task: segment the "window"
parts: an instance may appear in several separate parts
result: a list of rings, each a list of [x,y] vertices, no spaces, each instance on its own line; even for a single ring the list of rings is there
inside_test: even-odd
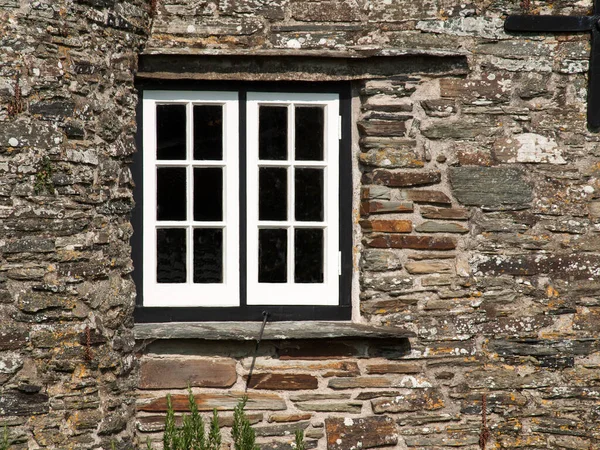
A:
[[[249,84],[237,90],[204,89],[192,90],[142,89],[140,139],[141,151],[136,164],[137,203],[142,205],[135,221],[134,258],[138,297],[136,316],[137,321],[205,320],[261,320],[263,310],[269,311],[271,320],[350,319],[351,237],[351,193],[349,140],[342,137],[344,109],[349,103],[346,90],[321,88],[318,92],[267,91]]]

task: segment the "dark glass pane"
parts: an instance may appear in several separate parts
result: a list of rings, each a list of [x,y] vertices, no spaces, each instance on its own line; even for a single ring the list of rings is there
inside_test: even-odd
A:
[[[220,105],[196,105],[193,107],[194,141],[194,149],[193,154],[195,160],[223,160],[223,107]]]
[[[324,173],[323,169],[307,168],[296,168],[295,173],[295,219],[301,221],[322,221],[324,209],[323,201],[324,195],[323,189],[324,179]]]
[[[193,256],[194,260],[193,279],[193,283],[222,283],[223,279],[223,234],[222,229],[194,229],[193,236]]]
[[[157,160],[186,160],[186,105],[157,105],[156,115],[157,113]]]
[[[287,220],[287,168],[282,168],[263,167],[259,169],[259,220]]]
[[[194,210],[193,215],[195,221],[220,221],[223,217],[223,168],[194,168],[194,201],[193,206]]]
[[[285,283],[287,280],[287,229],[259,229],[259,282],[272,283]]]
[[[157,220],[186,220],[186,169],[179,167],[170,167],[166,168],[157,168]]]
[[[157,229],[157,283],[186,283],[186,229]]]
[[[321,107],[297,107],[295,110],[295,160],[305,160],[322,161],[324,154],[324,109]]]
[[[295,238],[294,245],[295,249],[294,278],[296,283],[322,283],[324,278],[323,273],[323,229],[305,229],[297,228],[295,231]]]
[[[259,111],[259,159],[264,160],[283,160],[287,159],[287,107],[277,106],[260,106]]]

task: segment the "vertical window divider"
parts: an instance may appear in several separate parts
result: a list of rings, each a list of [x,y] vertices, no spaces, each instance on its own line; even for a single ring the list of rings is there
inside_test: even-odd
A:
[[[238,166],[239,190],[239,243],[241,251],[239,253],[239,291],[240,295],[239,302],[240,307],[247,307],[247,260],[248,256],[247,237],[247,149],[247,142],[248,138],[247,133],[247,110],[248,106],[246,89],[240,89],[238,95],[238,115],[239,119],[238,126],[239,145]],[[258,245],[258,241],[252,245]]]
[[[193,209],[194,199],[193,160],[193,102],[186,102],[186,158],[185,165],[186,163],[187,199],[186,211],[187,215],[186,219],[187,237],[187,269],[186,274],[187,284],[193,284],[194,263],[193,256],[194,245],[193,238]]]
[[[295,143],[295,102],[288,105],[288,189],[288,223],[290,224],[287,231],[288,235],[287,276],[287,284],[294,284],[294,262],[295,258],[294,251],[294,230],[295,218],[294,214],[295,204]]]

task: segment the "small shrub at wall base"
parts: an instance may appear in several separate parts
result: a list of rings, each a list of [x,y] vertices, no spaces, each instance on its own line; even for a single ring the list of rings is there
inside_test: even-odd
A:
[[[188,387],[188,400],[190,415],[183,415],[181,428],[177,428],[171,396],[167,394],[167,414],[165,420],[165,429],[163,439],[163,450],[220,450],[222,440],[217,411],[213,409],[213,415],[209,427],[207,436],[204,422],[198,410],[192,391]],[[244,412],[248,397],[243,397],[234,409],[232,432],[234,450],[258,450],[261,448],[256,443],[256,434]],[[295,450],[305,450],[302,431],[297,431],[295,438]],[[151,450],[151,442],[147,440],[147,449]]]

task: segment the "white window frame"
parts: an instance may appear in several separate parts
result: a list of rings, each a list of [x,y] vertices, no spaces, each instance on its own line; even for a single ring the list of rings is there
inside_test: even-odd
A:
[[[248,305],[337,305],[339,301],[339,199],[339,95],[323,93],[278,93],[248,92],[247,101],[247,246],[248,275],[247,279]],[[324,228],[324,278],[323,283],[295,283],[293,274],[294,248],[294,228]],[[292,174],[294,167],[324,168],[324,222],[301,222],[293,220],[294,214],[294,184]],[[294,161],[294,116],[295,106],[324,106],[324,157],[322,162],[310,161]],[[281,161],[259,161],[258,145],[259,141],[259,105],[288,106],[288,159]],[[258,283],[258,232],[259,228],[287,228],[287,283]],[[259,167],[286,167],[288,171],[287,182],[288,208],[287,221],[259,221],[258,216],[258,179]]]
[[[340,305],[340,237],[339,197],[340,99],[338,93],[294,93],[248,92],[245,105],[240,106],[239,91],[202,91],[144,90],[142,99],[143,233],[143,307],[240,307],[240,250],[239,183],[241,170],[246,170],[246,263],[246,306]],[[292,153],[287,161],[258,162],[258,109],[260,104],[324,106],[324,158],[322,162],[300,161],[294,162]],[[270,165],[289,168],[288,173],[295,167],[324,167],[324,222],[301,222],[289,221],[268,223],[258,220],[258,166]],[[185,104],[187,109],[187,159],[179,161],[156,160],[156,108],[157,104]],[[194,104],[223,104],[223,161],[193,161],[192,109]],[[324,283],[293,283],[293,227],[324,228]],[[187,283],[156,283],[156,229],[165,227],[187,228]],[[191,243],[193,227],[223,228],[223,283],[206,284],[192,282],[193,249]],[[162,166],[187,167],[188,175],[187,198],[187,221],[156,221],[156,168]],[[288,281],[284,283],[258,283],[258,228],[269,227],[288,228]],[[193,222],[193,189],[192,172],[194,167],[223,167],[223,220],[219,222]],[[239,167],[240,138],[239,108],[246,106],[246,168]],[[293,218],[294,206],[293,177],[288,175],[288,218]],[[288,149],[293,149],[294,108],[290,106],[288,120]]]
[[[181,307],[192,306],[239,306],[239,209],[238,205],[239,187],[239,141],[238,137],[239,105],[237,92],[187,91],[143,91],[143,170],[144,174],[143,197],[143,250],[144,254],[143,283],[143,304],[148,307],[157,306]],[[186,104],[187,118],[186,130],[187,152],[186,160],[166,161],[156,160],[156,107],[160,104]],[[223,106],[223,161],[193,160],[193,153],[192,111],[195,104],[215,104]],[[183,283],[156,283],[157,260],[156,253],[156,228],[183,228],[187,228],[187,281]],[[156,221],[156,168],[165,166],[186,167],[187,173],[187,221]],[[194,227],[203,228],[223,228],[223,283],[192,283],[193,263],[192,232]],[[193,221],[193,171],[194,167],[223,167],[223,220],[219,222]]]

